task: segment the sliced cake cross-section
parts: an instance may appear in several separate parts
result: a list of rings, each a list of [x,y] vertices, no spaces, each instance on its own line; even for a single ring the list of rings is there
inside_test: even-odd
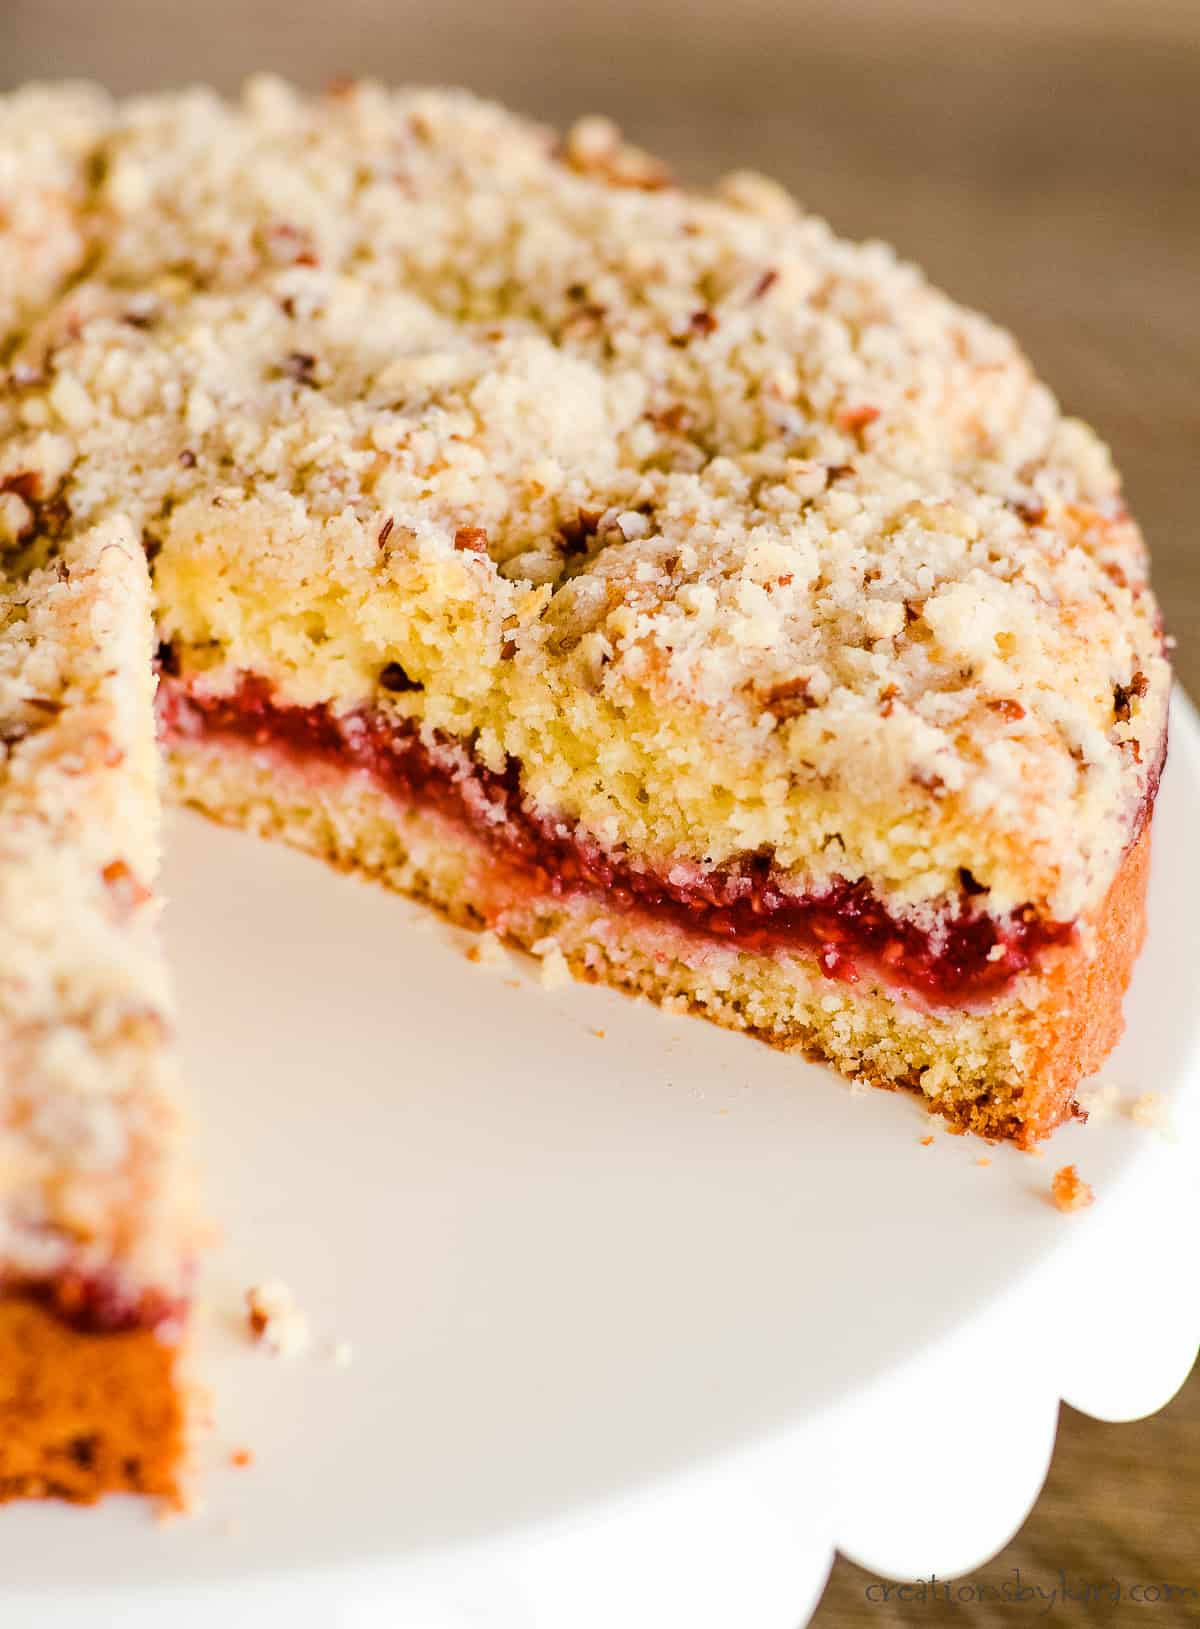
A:
[[[182,1363],[191,1263],[198,1237],[178,1103],[170,1005],[153,893],[159,846],[159,765],[154,731],[150,585],[140,540],[117,521],[104,521],[58,545],[40,538],[27,558],[10,560],[0,599],[0,1497],[57,1495],[85,1502],[114,1489],[175,1496],[186,1443],[187,1395]],[[22,501],[37,510],[48,468],[32,460],[20,470]]]

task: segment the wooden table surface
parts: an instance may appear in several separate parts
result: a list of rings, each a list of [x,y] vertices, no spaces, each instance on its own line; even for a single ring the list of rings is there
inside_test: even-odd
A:
[[[207,79],[229,89],[252,67],[271,66],[310,85],[340,73],[465,84],[559,123],[585,111],[607,111],[691,179],[747,164],[775,174],[846,234],[889,238],[953,293],[1013,327],[1068,409],[1091,419],[1111,443],[1155,554],[1156,576],[1185,684],[1200,696],[1200,549],[1195,518],[1200,482],[1200,0],[733,0],[595,0],[586,8],[563,0],[340,0],[333,8],[313,0],[211,0],[184,8],[163,0],[0,0],[0,80],[87,74],[123,91]],[[1150,1422],[1113,1428],[1066,1413],[1050,1480],[1023,1531],[979,1579],[998,1583],[1017,1565],[1033,1582],[1112,1578],[1200,1585],[1200,1379],[1195,1376],[1173,1404]],[[866,1593],[871,1578],[839,1560],[816,1623],[821,1627],[1032,1622],[1032,1609],[1011,1606],[879,1603]],[[1200,1597],[1187,1606],[1058,1602],[1049,1622],[1176,1624],[1200,1619]],[[1196,1294],[1195,1241],[1180,1250],[1180,1293]]]

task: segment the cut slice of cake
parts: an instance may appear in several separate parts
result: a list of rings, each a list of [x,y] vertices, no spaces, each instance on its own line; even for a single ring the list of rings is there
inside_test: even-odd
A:
[[[196,1229],[189,1182],[183,1163],[168,997],[152,892],[159,842],[158,759],[154,731],[150,583],[139,538],[114,519],[56,541],[50,534],[70,529],[49,437],[14,465],[10,445],[0,456],[0,491],[17,496],[26,514],[22,542],[9,551],[0,602],[0,1498],[55,1495],[85,1502],[114,1489],[174,1496],[185,1445],[186,1398],[180,1358]]]
[[[566,141],[466,95],[355,88],[312,101],[260,80],[236,106],[199,92],[113,107],[86,202],[87,272],[28,333],[10,386],[14,424],[61,447],[68,537],[119,517],[151,559],[159,623],[160,709],[177,795],[217,817],[285,838],[533,948],[554,946],[579,974],[685,1002],[716,1020],[829,1060],[853,1078],[912,1089],[955,1124],[1030,1144],[1055,1126],[1120,1031],[1120,1000],[1142,937],[1149,825],[1165,744],[1169,673],[1143,545],[1102,444],[1059,409],[1008,335],[940,295],[881,245],[847,245],[762,178],[736,175],[710,194],[684,191],[601,121],[585,121]]]

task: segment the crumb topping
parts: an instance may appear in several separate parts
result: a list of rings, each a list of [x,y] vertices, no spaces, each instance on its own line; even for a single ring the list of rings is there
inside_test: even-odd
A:
[[[93,158],[111,122],[111,104],[105,94],[92,86],[32,86],[0,100],[0,360],[14,334],[38,314],[85,261],[89,238],[84,215],[96,181]]]
[[[149,578],[137,539],[115,515],[65,545],[50,564],[24,573],[12,566],[0,587],[0,1254],[7,1269],[36,1282],[69,1269],[72,1283],[101,1285],[107,1303],[135,1305],[144,1282],[176,1294],[192,1226],[190,1186],[181,1165],[171,1013],[151,886],[157,869],[159,794],[154,728]]]
[[[106,105],[86,163],[84,195],[62,194],[88,269],[15,337],[0,412],[0,524],[20,542],[121,516],[152,557],[164,630],[187,664],[221,686],[243,669],[267,676],[289,701],[357,706],[380,691],[404,713],[471,740],[493,768],[515,758],[533,799],[583,822],[604,845],[716,865],[762,849],[805,880],[865,876],[909,906],[958,895],[964,868],[998,913],[1023,905],[1071,921],[1102,899],[1158,771],[1169,679],[1143,548],[1104,448],[1084,425],[1063,416],[1008,335],[940,295],[882,244],[848,245],[763,179],[738,174],[707,193],[685,192],[603,121],[584,121],[564,142],[467,94],[352,86],[315,101],[261,78],[232,106],[202,91]]]

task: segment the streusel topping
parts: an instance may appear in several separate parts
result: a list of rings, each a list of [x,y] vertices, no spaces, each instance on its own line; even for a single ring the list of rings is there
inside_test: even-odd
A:
[[[70,1269],[86,1285],[102,1280],[106,1297],[134,1305],[147,1284],[164,1294],[179,1293],[182,1258],[193,1228],[192,1193],[182,1173],[171,1013],[152,886],[158,862],[158,769],[152,706],[150,585],[138,537],[115,515],[65,545],[50,564],[25,573],[11,568],[0,590],[0,1257],[7,1272],[37,1280]]]
[[[939,295],[881,244],[847,245],[762,178],[738,174],[707,195],[682,191],[603,121],[587,120],[565,140],[461,93],[352,88],[313,102],[259,79],[235,107],[200,92],[109,105],[81,167],[85,192],[67,209],[87,270],[18,335],[0,408],[0,516],[14,547],[37,549],[50,503],[62,534],[121,517],[154,557],[163,633],[217,687],[252,670],[298,704],[379,702],[465,738],[491,768],[518,759],[528,794],[636,854],[714,864],[761,849],[804,882],[865,874],[903,903],[957,897],[964,868],[999,912],[1024,904],[1069,920],[1102,898],[1158,770],[1169,680],[1141,542],[1102,444],[1059,409],[1007,335]],[[23,493],[37,470],[41,511]]]

